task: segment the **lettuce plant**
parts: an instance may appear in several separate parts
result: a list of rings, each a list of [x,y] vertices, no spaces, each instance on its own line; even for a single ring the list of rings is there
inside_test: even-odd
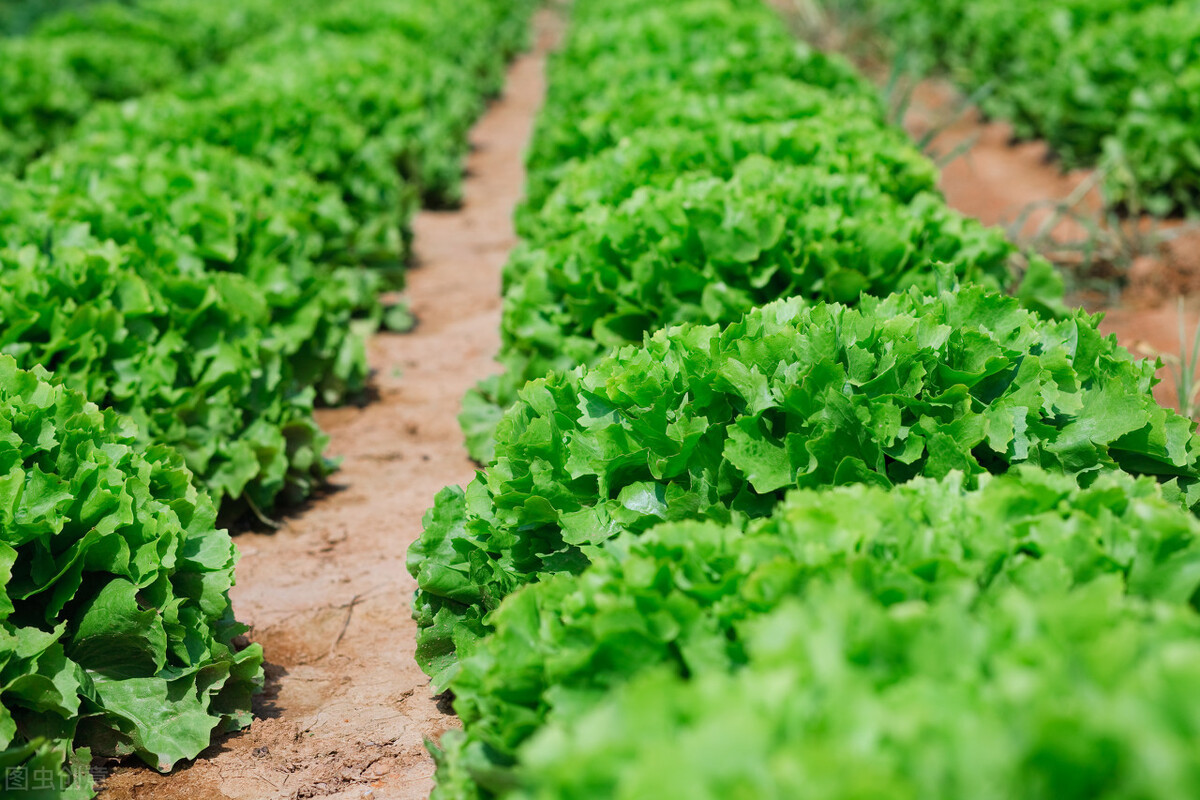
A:
[[[118,105],[97,106],[77,127],[79,137],[101,134],[113,141],[124,141],[129,150],[136,150],[143,142],[182,144],[201,142],[229,148],[242,155],[266,163],[283,173],[306,173],[320,181],[339,187],[356,224],[353,254],[360,264],[376,263],[397,272],[408,245],[403,225],[416,210],[416,190],[401,180],[392,157],[380,143],[372,141],[368,131],[327,100],[300,92],[298,82],[293,97],[254,83],[238,86],[220,95],[188,100],[173,94],[153,95]]]
[[[386,318],[378,296],[388,278],[400,281],[410,218],[421,190],[428,200],[454,201],[471,124],[488,89],[445,52],[424,46],[438,36],[427,13],[398,4],[388,13],[350,3],[311,5],[258,0],[238,10],[200,10],[173,38],[162,34],[190,0],[150,0],[133,8],[105,3],[41,25],[38,41],[63,44],[93,24],[116,42],[164,40],[182,54],[208,42],[216,64],[167,91],[117,104],[97,104],[86,91],[76,99],[92,109],[63,144],[0,185],[0,347],[25,366],[44,365],[58,381],[136,420],[146,440],[175,446],[226,513],[269,512],[276,502],[293,502],[309,495],[333,467],[311,412],[314,402],[339,403],[362,392],[368,376],[364,339]],[[509,52],[532,4],[488,2],[468,34],[481,46]],[[394,22],[375,31],[366,22],[382,13]],[[460,3],[454,13],[464,19],[474,4]]]
[[[0,39],[0,143],[0,170],[18,173],[29,161],[71,137],[75,125],[99,102],[126,100],[178,82],[189,73],[225,59],[233,49],[318,6],[311,0],[247,0],[232,6],[199,0],[142,0],[135,4],[108,2],[87,4],[43,17],[27,36]]]
[[[1154,481],[1109,474],[1082,490],[1070,478],[1023,466],[968,491],[957,472],[938,482],[922,478],[890,490],[862,485],[792,492],[771,516],[757,521],[664,523],[637,537],[625,533],[600,550],[582,575],[556,575],[510,595],[492,617],[495,630],[449,683],[466,732],[443,737],[440,798],[508,796],[562,797],[729,796],[733,788],[770,797],[798,796],[818,782],[839,796],[859,790],[894,797],[987,795],[987,786],[1021,787],[1020,796],[1091,797],[1098,787],[1142,786],[1150,797],[1167,797],[1200,779],[1187,755],[1198,717],[1189,703],[1182,720],[1170,696],[1197,673],[1181,655],[1193,649],[1200,622],[1193,604],[1200,587],[1200,523],[1162,498]]]
[[[822,167],[794,167],[749,155],[734,168],[728,181],[706,175],[684,175],[667,189],[640,189],[618,207],[596,205],[579,214],[577,232],[539,247],[517,248],[506,266],[501,330],[503,375],[485,381],[481,394],[496,407],[508,407],[523,384],[548,372],[596,362],[612,348],[640,342],[644,334],[684,322],[723,323],[734,321],[754,307],[785,296],[855,303],[863,295],[881,296],[911,287],[936,291],[940,264],[948,264],[959,280],[998,289],[1016,288],[1019,279],[1013,268],[1017,250],[998,228],[988,228],[949,209],[937,194],[920,194],[903,203],[881,191],[867,175],[838,173]],[[487,462],[490,439],[473,434],[467,441],[472,452]],[[487,404],[472,400],[466,413],[489,416]]]
[[[1098,319],[1081,311],[1060,320],[1043,320],[1012,299],[974,286],[927,295],[916,290],[882,299],[864,298],[858,308],[793,299],[767,305],[728,327],[683,325],[650,336],[643,347],[621,347],[595,364],[527,383],[497,429],[495,461],[466,488],[445,490],[428,516],[423,536],[409,551],[409,567],[419,586],[414,612],[420,626],[418,658],[438,683],[489,627],[485,616],[513,589],[552,573],[579,571],[591,552],[623,530],[640,532],[661,521],[767,515],[789,488],[862,483],[890,487],[919,476],[940,477],[959,470],[970,487],[981,476],[1028,462],[1089,484],[1101,473],[1119,471],[1156,476],[1171,496],[1194,505],[1200,445],[1190,421],[1157,405],[1150,393],[1155,364],[1137,360],[1096,328]]]
[[[611,348],[639,341],[643,335],[680,322],[730,323],[755,306],[792,295],[854,304],[862,296],[880,296],[912,286],[935,288],[942,262],[964,282],[1015,292],[1031,308],[1051,316],[1063,313],[1061,281],[1043,259],[1025,256],[996,229],[987,229],[949,209],[935,190],[936,170],[885,117],[877,95],[844,62],[797,45],[776,16],[762,6],[718,0],[695,0],[669,6],[579,5],[572,34],[553,66],[551,85],[530,152],[527,192],[516,219],[525,240],[505,269],[501,372],[467,394],[460,419],[471,456],[484,465],[490,462],[498,419],[525,382],[553,370],[593,363]]]
[[[406,181],[417,187],[427,205],[452,206],[461,200],[460,182],[469,129],[481,110],[482,93],[459,64],[400,32],[385,29],[371,33],[342,34],[303,25],[263,39],[240,50],[222,69],[205,73],[177,89],[180,96],[190,99],[219,98],[252,85],[256,93],[284,99],[313,98],[362,127],[374,147],[384,152]]]
[[[728,179],[740,163],[751,155],[761,155],[783,165],[817,165],[834,173],[867,177],[883,192],[907,203],[920,193],[935,191],[937,175],[934,165],[918,151],[905,134],[860,111],[856,100],[847,100],[818,89],[796,85],[796,89],[824,99],[808,115],[772,121],[734,122],[719,115],[688,120],[687,126],[657,126],[583,159],[573,160],[556,173],[552,190],[543,199],[528,195],[517,211],[517,228],[522,237],[538,244],[576,232],[585,224],[585,210],[594,205],[619,206],[641,187],[666,188],[684,175],[703,174]]]
[[[197,491],[181,458],[170,447],[143,447],[136,427],[126,418],[99,409],[80,394],[48,382],[44,371],[22,371],[5,355],[0,358],[0,600],[0,767],[12,771],[60,768],[70,760],[85,765],[90,756],[136,756],[163,772],[207,747],[213,733],[244,727],[249,722],[250,698],[261,683],[261,650],[254,644],[239,650],[232,640],[245,629],[233,620],[228,597],[237,552],[225,531],[214,528],[215,507],[206,494]],[[91,797],[91,785],[56,778],[56,797]]]
[[[269,509],[277,499],[294,501],[309,494],[333,466],[322,456],[327,440],[313,421],[314,387],[296,384],[282,343],[269,326],[270,312],[260,289],[239,273],[180,273],[150,262],[136,249],[96,240],[81,225],[61,225],[49,230],[44,244],[0,249],[0,351],[15,357],[22,367],[42,366],[52,372],[52,379],[84,394],[88,399],[132,418],[145,443],[166,443],[178,449],[218,503],[228,499],[231,507]]]
[[[75,141],[30,166],[21,184],[8,184],[5,210],[0,216],[0,241],[41,243],[59,222],[86,223],[94,236],[131,246],[164,271],[199,277],[206,272],[236,272],[257,288],[268,311],[263,324],[279,342],[299,387],[316,385],[321,401],[332,405],[364,390],[367,374],[364,336],[376,327],[381,315],[379,277],[367,270],[337,266],[352,251],[354,222],[335,187],[318,183],[302,173],[283,173],[225,150],[204,144],[150,146],[141,152],[120,152],[123,143],[102,137]]]

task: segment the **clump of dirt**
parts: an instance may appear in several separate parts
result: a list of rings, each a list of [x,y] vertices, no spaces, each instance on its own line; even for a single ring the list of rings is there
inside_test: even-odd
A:
[[[232,598],[237,617],[251,625],[250,639],[262,643],[268,663],[268,682],[249,730],[223,738],[195,761],[167,776],[134,766],[118,768],[103,785],[102,798],[270,800],[315,797],[406,800],[429,796],[434,768],[423,742],[457,723],[434,696],[414,660],[415,624],[410,617],[414,583],[404,567],[407,548],[421,532],[421,517],[442,486],[467,482],[474,474],[456,418],[465,389],[496,368],[491,360],[498,346],[500,270],[515,239],[510,220],[524,183],[522,158],[544,90],[544,60],[558,33],[557,17],[546,11],[537,18],[536,48],[513,64],[505,92],[475,129],[462,210],[422,213],[415,224],[418,266],[410,275],[406,296],[420,323],[409,335],[378,335],[369,351],[378,395],[375,403],[320,412],[319,421],[332,438],[331,451],[344,459],[332,490],[271,534],[250,533],[237,537],[242,554]]]

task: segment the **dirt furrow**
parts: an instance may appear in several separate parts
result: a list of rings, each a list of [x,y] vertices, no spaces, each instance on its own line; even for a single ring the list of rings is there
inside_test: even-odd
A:
[[[403,567],[407,548],[420,532],[422,515],[443,485],[468,482],[473,473],[456,420],[463,391],[491,370],[498,339],[500,270],[514,239],[510,218],[523,186],[522,158],[544,90],[544,59],[557,34],[557,19],[545,12],[537,18],[536,47],[513,64],[504,96],[495,102],[475,130],[462,210],[422,214],[416,221],[417,268],[411,273],[406,295],[420,323],[410,335],[379,335],[370,346],[378,398],[364,407],[324,411],[319,420],[332,437],[332,453],[344,459],[331,492],[285,522],[278,532],[237,537],[243,553],[232,598],[238,617],[252,626],[251,638],[264,646],[269,680],[250,729],[217,743],[192,764],[166,777],[143,768],[120,768],[106,781],[102,798],[123,798],[228,798],[264,800],[313,797],[410,799],[428,797],[433,767],[422,742],[455,722],[440,710],[413,658],[415,628],[409,613],[414,584]]]

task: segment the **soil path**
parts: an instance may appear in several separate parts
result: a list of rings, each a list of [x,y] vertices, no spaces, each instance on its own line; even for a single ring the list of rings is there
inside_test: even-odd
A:
[[[405,570],[405,551],[421,530],[421,517],[443,485],[467,482],[473,475],[456,418],[464,391],[494,368],[491,360],[498,344],[500,270],[515,239],[510,220],[524,183],[522,162],[534,115],[544,95],[544,58],[557,36],[556,18],[545,12],[537,18],[536,48],[513,64],[504,97],[496,102],[475,130],[462,210],[422,214],[416,221],[417,268],[411,274],[406,294],[420,324],[410,335],[379,335],[370,346],[378,400],[367,406],[322,412],[319,422],[332,436],[331,452],[344,458],[333,492],[272,533],[238,536],[242,552],[233,599],[238,618],[252,625],[251,638],[264,646],[269,677],[251,728],[215,744],[194,763],[166,777],[142,768],[121,768],[105,783],[102,798],[270,800],[313,797],[407,799],[428,797],[434,767],[422,742],[454,724],[439,708],[413,658],[415,628],[409,614],[414,583]]]

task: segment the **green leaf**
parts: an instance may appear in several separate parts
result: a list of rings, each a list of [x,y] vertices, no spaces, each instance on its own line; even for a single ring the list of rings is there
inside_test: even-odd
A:
[[[136,587],[127,581],[115,580],[105,585],[91,602],[82,607],[77,626],[68,646],[69,657],[95,675],[114,680],[155,675],[165,666],[167,641],[159,613],[153,608],[142,609],[138,601]]]

